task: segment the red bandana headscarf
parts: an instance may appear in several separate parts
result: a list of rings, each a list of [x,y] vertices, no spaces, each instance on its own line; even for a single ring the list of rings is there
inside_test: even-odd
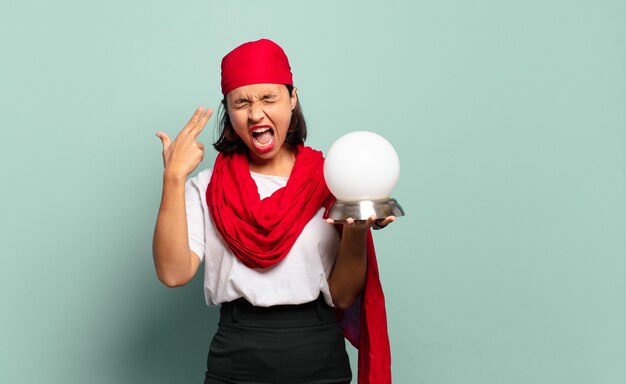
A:
[[[233,253],[243,264],[251,268],[269,268],[285,258],[304,227],[322,206],[327,206],[334,200],[323,178],[323,157],[321,152],[299,145],[295,152],[296,160],[286,186],[279,189],[270,196],[261,200],[255,183],[250,174],[246,153],[218,154],[206,193],[207,204],[217,230]],[[371,232],[367,236],[367,269],[365,287],[357,302],[339,315],[345,336],[359,351],[358,384],[391,384],[391,360],[384,300]],[[287,57],[281,48],[269,40],[264,39],[254,42],[245,43],[229,53],[222,61],[222,90],[225,95],[233,89],[244,85],[260,83],[291,84],[291,73]]]
[[[281,47],[272,41],[267,39],[260,39],[262,40],[244,43],[233,50],[222,59],[221,67],[222,73],[221,88],[224,96],[234,89],[245,85],[266,83],[271,84],[293,84],[292,75],[288,59],[285,53]]]

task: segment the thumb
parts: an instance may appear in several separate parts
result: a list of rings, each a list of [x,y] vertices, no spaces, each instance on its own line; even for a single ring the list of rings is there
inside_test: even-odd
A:
[[[162,142],[164,152],[170,145],[171,141],[169,137],[166,133],[160,131],[156,133],[156,136],[160,138]]]

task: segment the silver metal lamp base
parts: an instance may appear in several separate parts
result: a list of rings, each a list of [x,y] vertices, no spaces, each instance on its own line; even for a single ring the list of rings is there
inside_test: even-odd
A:
[[[378,220],[392,215],[397,217],[404,216],[404,211],[395,199],[391,198],[383,200],[342,201],[338,200],[329,208],[324,213],[324,219],[330,218],[339,223],[345,222],[349,218],[356,220],[365,220],[374,214]]]

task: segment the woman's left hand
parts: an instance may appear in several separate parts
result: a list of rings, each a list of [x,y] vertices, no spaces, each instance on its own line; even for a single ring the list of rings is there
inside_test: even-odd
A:
[[[387,217],[383,219],[378,219],[372,214],[368,219],[364,220],[355,220],[351,218],[346,219],[344,226],[344,230],[363,230],[361,231],[367,230],[371,228],[376,229],[381,229],[385,227],[392,222],[395,221],[396,217],[392,215]],[[325,221],[330,224],[337,224],[334,220],[329,218]]]

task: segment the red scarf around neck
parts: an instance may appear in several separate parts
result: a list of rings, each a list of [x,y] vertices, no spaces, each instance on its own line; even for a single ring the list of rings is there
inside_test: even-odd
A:
[[[251,176],[246,153],[218,154],[206,193],[207,204],[217,230],[238,259],[246,266],[252,268],[268,268],[280,262],[288,253],[305,226],[322,206],[330,203],[333,197],[326,185],[323,174],[323,157],[321,152],[299,145],[296,152],[296,161],[286,186],[277,190],[270,196],[261,200],[255,183]],[[345,337],[359,350],[358,384],[391,384],[390,353],[384,300],[372,237],[370,232],[367,239],[367,271],[365,287],[360,299],[340,315]]]

